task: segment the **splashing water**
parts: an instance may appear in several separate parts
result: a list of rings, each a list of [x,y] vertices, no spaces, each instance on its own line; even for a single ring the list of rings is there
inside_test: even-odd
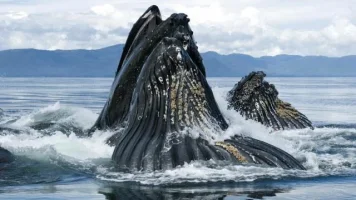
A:
[[[81,137],[79,133],[83,133],[93,125],[98,115],[89,109],[64,105],[58,102],[48,106],[36,109],[30,112],[17,112],[10,114],[5,114],[0,120],[0,124],[8,124],[9,130],[4,130],[0,134],[0,145],[8,149],[19,157],[14,164],[14,168],[5,173],[0,182],[1,185],[24,184],[42,182],[63,181],[74,175],[79,176],[92,177],[100,180],[114,182],[134,182],[149,185],[166,185],[190,183],[237,182],[248,182],[265,179],[278,180],[333,176],[356,176],[356,128],[322,128],[272,132],[272,130],[250,120],[246,121],[239,114],[232,110],[227,110],[226,94],[230,87],[213,87],[214,94],[222,112],[231,125],[223,135],[213,135],[218,140],[223,140],[235,134],[247,135],[274,145],[286,151],[301,160],[307,171],[281,169],[255,166],[233,165],[226,163],[210,161],[199,161],[190,163],[171,170],[152,172],[138,172],[132,173],[118,172],[110,161],[111,155],[114,148],[109,146],[105,143],[106,139],[115,133],[97,131],[91,138]],[[23,175],[13,179],[16,170],[26,174],[27,180]],[[25,168],[34,170],[36,173],[23,172]],[[38,128],[40,124],[48,124],[40,129],[33,128],[34,126]],[[17,134],[10,134],[10,130],[19,130]],[[42,168],[39,172],[33,168]]]

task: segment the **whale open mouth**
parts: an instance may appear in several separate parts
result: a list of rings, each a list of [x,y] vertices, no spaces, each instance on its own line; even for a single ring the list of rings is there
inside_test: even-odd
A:
[[[252,138],[247,138],[236,136],[226,141],[216,141],[213,133],[218,135],[224,133],[228,126],[216,102],[212,91],[206,79],[204,66],[189,25],[189,18],[184,14],[173,14],[165,20],[158,23],[153,23],[153,31],[143,32],[134,30],[143,30],[141,26],[145,26],[147,20],[152,13],[147,10],[135,24],[133,29],[130,33],[129,38],[135,38],[126,43],[124,49],[129,49],[124,52],[107,102],[93,128],[103,129],[107,128],[114,129],[123,128],[110,138],[107,142],[115,147],[112,158],[119,168],[124,168],[142,170],[154,170],[169,169],[196,160],[210,160],[225,161],[229,163],[249,163],[292,168],[305,169],[292,156],[277,148]]]

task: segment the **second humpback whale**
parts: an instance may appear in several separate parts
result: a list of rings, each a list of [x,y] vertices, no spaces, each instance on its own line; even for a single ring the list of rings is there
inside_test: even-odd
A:
[[[238,112],[247,119],[252,119],[261,123],[266,126],[271,127],[276,130],[309,128],[313,129],[311,121],[303,114],[297,110],[289,103],[285,102],[278,98],[278,92],[274,85],[264,80],[266,74],[260,70],[256,72],[252,72],[240,80],[228,94],[227,100],[229,104],[228,108],[232,108]]]
[[[161,20],[159,9],[155,6],[151,6],[139,19],[134,25],[128,37],[108,99],[97,121],[93,127],[91,133],[96,129],[115,129],[117,133],[108,139],[108,143],[116,147],[111,158],[119,168],[143,170],[157,170],[173,168],[195,160],[213,160],[239,164],[258,164],[285,168],[304,169],[302,165],[292,156],[280,149],[264,142],[252,138],[236,135],[228,139],[218,140],[224,136],[224,132],[229,126],[219,109],[211,89],[205,77],[205,69],[189,24],[189,18],[184,14],[173,14],[165,20]]]

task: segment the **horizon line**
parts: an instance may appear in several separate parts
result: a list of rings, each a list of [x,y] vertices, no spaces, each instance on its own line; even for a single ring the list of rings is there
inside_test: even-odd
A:
[[[236,55],[244,55],[249,56],[255,58],[272,57],[285,56],[289,56],[308,57],[318,57],[337,58],[341,58],[353,56],[356,56],[356,54],[352,54],[340,56],[336,56],[318,55],[307,55],[287,54],[279,54],[275,55],[253,56],[249,54],[241,53],[231,53],[225,54],[219,53],[215,51],[211,50],[208,51],[200,52],[201,54],[208,53],[215,53],[219,55],[225,56]],[[27,50],[46,51],[54,52],[59,51],[96,51],[114,47],[116,46],[120,46],[120,45],[124,46],[124,44],[114,44],[116,45],[112,45],[100,48],[92,49],[86,49],[82,48],[74,49],[56,49],[52,50],[46,49],[28,48],[8,49],[0,50],[0,53],[6,51]]]

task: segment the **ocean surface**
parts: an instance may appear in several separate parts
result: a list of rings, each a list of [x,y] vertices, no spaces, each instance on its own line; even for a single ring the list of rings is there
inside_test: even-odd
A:
[[[16,154],[16,160],[11,164],[0,167],[0,199],[153,199],[286,199],[356,199],[356,78],[267,78],[267,81],[276,85],[281,99],[289,102],[308,117],[318,127],[313,130],[307,129],[275,132],[255,122],[245,120],[235,111],[227,110],[226,94],[240,78],[208,78],[221,110],[231,125],[227,132],[247,135],[270,143],[288,152],[297,158],[307,169],[306,171],[250,166],[228,165],[222,166],[212,161],[194,162],[168,171],[124,173],[116,171],[110,160],[114,148],[105,144],[105,139],[112,135],[112,132],[96,132],[92,138],[79,137],[74,134],[84,132],[92,126],[106,101],[113,79],[109,78],[0,78],[0,120],[0,124],[9,124],[8,129],[0,130],[0,145]]]

